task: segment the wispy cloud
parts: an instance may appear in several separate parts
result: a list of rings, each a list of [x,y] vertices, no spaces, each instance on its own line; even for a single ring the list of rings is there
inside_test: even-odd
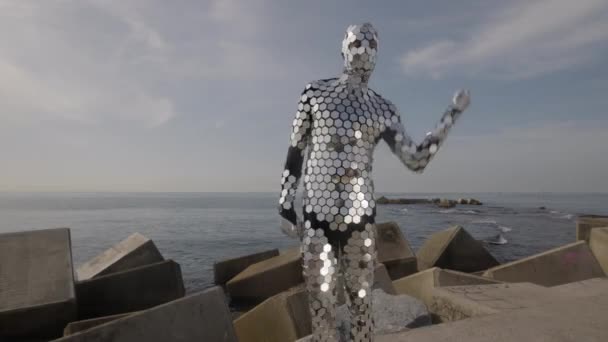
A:
[[[480,19],[462,39],[442,39],[423,47],[405,53],[400,60],[405,73],[430,75],[436,79],[447,73],[483,74],[492,77],[520,79],[526,78],[553,71],[564,69],[602,57],[598,47],[608,43],[608,3],[604,0],[548,0],[530,1],[526,0],[516,2],[490,13],[479,13]]]
[[[159,0],[143,1],[74,0],[35,2],[0,1],[0,103],[1,107],[0,121],[14,121],[67,120],[85,123],[95,123],[111,121],[126,121],[153,127],[165,124],[177,115],[180,106],[171,86],[186,81],[240,80],[269,75],[280,75],[282,68],[272,57],[271,52],[252,41],[252,35],[265,29],[264,13],[259,13],[262,7],[242,1],[213,0],[207,3],[195,3],[179,6]]]

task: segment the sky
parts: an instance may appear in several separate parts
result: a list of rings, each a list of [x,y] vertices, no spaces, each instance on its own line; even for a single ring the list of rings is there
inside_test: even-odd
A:
[[[339,49],[347,25],[371,21],[379,33],[378,63],[369,85],[398,107],[409,134],[419,140],[435,125],[457,89],[471,89],[472,102],[435,158],[421,176],[408,171],[381,141],[376,150],[373,175],[377,192],[608,192],[608,115],[608,65],[608,2],[604,0],[430,1],[326,1],[217,0],[208,1],[116,0],[0,0],[0,191],[170,191],[233,192],[278,191],[293,119],[300,93],[309,81],[337,76],[343,67]]]

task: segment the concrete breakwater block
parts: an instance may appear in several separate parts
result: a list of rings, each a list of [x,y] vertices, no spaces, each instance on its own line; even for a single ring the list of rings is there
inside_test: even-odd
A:
[[[243,302],[259,303],[272,296],[297,285],[303,282],[302,267],[302,263],[300,247],[294,247],[277,256],[262,261],[249,266],[244,270],[227,282],[226,287],[231,299]]]
[[[110,322],[120,318],[126,317],[134,313],[125,313],[123,314],[119,314],[95,318],[84,320],[77,321],[69,323],[64,329],[63,335],[66,336],[74,334],[82,331],[87,330],[96,326]]]
[[[272,249],[270,250],[264,251],[231,259],[226,260],[214,263],[214,281],[216,285],[223,285],[239,273],[249,266],[256,263],[279,255],[278,249]]]
[[[419,249],[417,254],[419,271],[433,267],[436,267],[464,272],[475,272],[488,269],[499,264],[497,260],[488,252],[480,242],[476,240],[461,226],[454,226],[436,233],[426,240],[424,244]]]
[[[226,342],[237,342],[229,311],[224,294],[221,288],[215,287],[198,293],[121,318],[112,321],[75,334],[64,337],[55,341],[85,342],[96,341],[129,342],[135,341],[157,342],[189,342],[193,341]]]
[[[255,342],[259,341],[272,342],[294,341],[311,333],[311,318],[308,303],[308,295],[305,289],[300,286],[278,294],[269,298],[251,310],[238,317],[234,322],[235,331],[240,342]]]
[[[399,226],[394,222],[388,222],[384,223],[380,223],[376,225],[376,241],[378,262],[383,263],[386,267],[391,279],[397,279],[417,272],[417,264],[416,257],[408,242],[404,236]]]
[[[55,337],[60,336],[65,325],[76,318],[76,307],[71,247],[70,230],[66,228],[51,229],[0,234],[0,341],[15,337]]]
[[[435,315],[438,321],[443,322],[453,321],[511,310],[540,306],[558,300],[562,297],[541,286],[529,283],[506,284],[491,284],[456,286],[452,286],[433,289],[431,300],[428,306],[430,311]]]
[[[125,239],[84,264],[77,269],[77,279],[81,281],[104,275],[158,262],[165,260],[164,259],[152,240],[138,233],[134,233]]]
[[[435,267],[394,281],[392,282],[398,294],[406,294],[422,300],[429,307],[433,296],[433,289],[438,287],[485,284],[491,284],[500,283],[499,281],[452,270],[445,270]]]
[[[579,241],[538,254],[516,261],[501,265],[490,269],[485,272],[483,276],[507,282],[528,282],[544,286],[554,286],[582,280],[605,276],[604,272],[585,241]]]
[[[99,277],[85,281],[76,284],[79,317],[83,319],[142,310],[183,297],[185,293],[180,265],[170,259],[165,261]]]
[[[578,217],[576,227],[576,240],[580,240],[589,241],[590,233],[593,228],[604,227],[608,227],[608,216],[594,215],[582,215]]]
[[[380,336],[376,338],[376,342],[489,342],[558,342],[604,342],[608,333],[608,317],[605,313],[608,306],[608,295],[599,295],[594,297],[584,298],[564,298],[539,306],[503,311],[498,313],[421,328],[399,333]]]
[[[589,241],[589,246],[593,254],[597,260],[603,270],[604,274],[608,275],[608,227],[603,228],[595,228],[591,230]]]

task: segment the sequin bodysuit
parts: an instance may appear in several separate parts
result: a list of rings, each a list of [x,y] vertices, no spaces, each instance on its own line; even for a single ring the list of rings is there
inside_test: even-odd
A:
[[[371,290],[376,259],[375,238],[375,209],[374,186],[371,178],[373,155],[376,144],[381,140],[385,141],[406,167],[416,172],[422,172],[438,150],[451,127],[464,108],[454,105],[449,106],[435,129],[419,144],[414,143],[405,131],[398,112],[394,105],[369,88],[367,83],[375,64],[378,41],[376,30],[369,24],[349,26],[342,45],[345,68],[340,77],[310,82],[301,95],[290,139],[290,145],[282,177],[279,210],[281,216],[293,225],[299,224],[294,205],[299,179],[304,178],[303,207],[303,226],[300,234],[304,277],[309,295],[314,341],[337,341],[335,329],[335,311],[337,296],[336,281],[339,274],[343,275],[344,288],[351,319],[350,340],[355,341],[372,341],[373,327]]]

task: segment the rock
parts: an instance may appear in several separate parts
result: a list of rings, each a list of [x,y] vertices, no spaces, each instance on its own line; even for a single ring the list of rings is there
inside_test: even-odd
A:
[[[125,239],[84,264],[77,269],[77,277],[79,281],[87,280],[95,277],[100,276],[162,261],[164,260],[153,241],[138,233],[134,233]]]
[[[377,248],[378,262],[383,263],[386,267],[391,279],[397,279],[417,272],[417,261],[414,253],[398,225],[394,222],[387,222],[385,223],[380,223],[376,225],[376,244]]]
[[[264,301],[251,310],[240,316],[234,321],[234,325],[237,337],[240,342],[254,342],[258,341],[273,342],[293,341],[311,333],[311,320],[308,303],[308,296],[306,290],[300,286],[273,296]]]
[[[76,290],[78,301],[78,312],[81,319],[118,314],[146,309],[183,297],[185,293],[180,265],[171,260],[161,262],[103,276],[77,283]]]
[[[452,208],[456,206],[456,202],[454,201],[445,199],[441,199],[437,204],[440,208]]]
[[[279,255],[278,249],[272,249],[270,250],[264,251],[214,263],[214,280],[216,285],[223,285],[239,273],[249,266],[256,263]]]
[[[460,226],[454,226],[450,228],[436,233],[429,237],[421,247],[417,254],[419,270],[424,270],[432,267],[436,267],[464,272],[475,272],[488,269],[499,264],[493,256],[485,249],[481,243],[473,238],[465,229]]]
[[[545,206],[541,206],[537,208],[540,210],[546,210],[546,207]]]
[[[282,254],[251,265],[227,282],[226,287],[228,292],[233,300],[242,302],[259,303],[272,296],[297,285],[303,282],[302,267],[302,263],[300,247],[294,247]]]
[[[573,298],[563,297],[542,305],[502,311],[498,313],[435,325],[421,329],[415,329],[405,332],[378,336],[375,340],[379,342],[489,342],[552,342],[556,341],[565,342],[604,342],[608,333],[608,317],[605,313],[608,306],[608,293],[592,297],[582,298]]]
[[[381,289],[385,292],[391,294],[396,294],[396,292],[391,279],[388,273],[384,264],[378,263],[375,268],[374,273],[374,282],[372,286],[373,289]],[[345,290],[344,285],[343,276],[340,272],[337,276],[337,284],[336,286],[338,290],[337,295],[337,299],[338,305],[343,305],[346,301]]]
[[[432,203],[432,201],[427,199],[418,199],[420,198],[414,199],[403,198],[395,199],[390,199],[384,196],[382,196],[376,200],[377,205],[378,204],[400,204],[404,205],[423,204],[427,204]]]
[[[70,231],[68,228],[51,229],[0,234],[0,341],[21,337],[42,338],[61,336],[64,326],[76,318],[76,299],[74,286]]]
[[[452,270],[445,270],[435,267],[394,281],[392,282],[398,294],[406,294],[421,300],[428,306],[432,303],[433,288],[439,287],[484,284],[488,284],[501,283],[498,281]]]
[[[582,215],[578,217],[576,227],[576,240],[583,240],[588,242],[591,230],[591,229],[599,227],[608,227],[608,216],[592,215]]]
[[[516,261],[501,265],[490,269],[485,272],[483,276],[507,282],[528,282],[544,286],[554,286],[563,284],[597,277],[601,277],[605,275],[589,247],[584,241],[580,241],[563,246]]]
[[[96,326],[110,322],[120,318],[126,317],[134,313],[123,313],[125,314],[120,314],[89,319],[72,322],[67,325],[64,330],[64,336],[71,335],[82,331],[87,330]]]
[[[384,197],[386,196],[382,196],[376,200],[376,203],[379,204],[388,204],[389,202],[388,198]]]
[[[469,205],[481,205],[484,204],[480,201],[476,199],[470,198],[469,197],[467,205],[468,204]]]
[[[604,274],[608,275],[608,226],[603,228],[593,228],[590,235],[589,242],[589,246],[593,254],[598,262],[604,273]]]
[[[405,295],[391,295],[384,293],[382,290],[378,289],[372,292],[373,298],[373,303],[372,305],[375,324],[375,335],[379,335],[400,332],[415,328],[432,324],[431,317],[423,303],[412,297]],[[342,305],[337,308],[336,317],[338,328],[340,335],[340,341],[349,341],[350,320],[348,310],[346,305]],[[312,341],[310,335],[297,341]]]
[[[208,341],[237,342],[229,311],[224,294],[221,288],[215,287],[202,292],[198,293],[143,311],[113,321],[60,339],[55,341],[72,342],[107,341],[122,342],[142,341],[151,342],[163,342],[170,341],[175,342]]]

